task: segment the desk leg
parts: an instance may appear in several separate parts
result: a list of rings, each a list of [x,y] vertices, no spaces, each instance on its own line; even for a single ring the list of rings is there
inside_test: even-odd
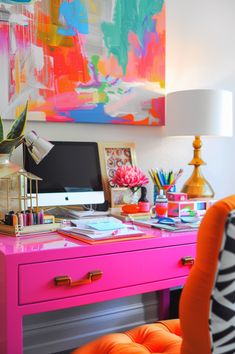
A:
[[[22,332],[23,328],[22,324],[22,320],[21,316],[11,313],[12,314],[7,313],[11,316],[7,318],[5,318],[4,322],[1,323],[0,327],[1,331],[0,340],[0,353],[3,354],[22,354],[23,352],[23,336]]]
[[[23,327],[22,318],[23,315],[21,310],[18,305],[18,264],[14,262],[5,262],[5,258],[0,254],[0,287],[1,291],[0,300],[0,354],[23,354],[23,335],[22,331]]]
[[[166,289],[159,291],[159,307],[158,314],[159,320],[161,320],[168,319],[169,315],[170,303],[170,289]]]
[[[18,354],[22,354],[23,352],[23,331],[22,318],[17,316],[16,315],[13,321],[11,321],[11,328],[8,328],[8,340],[7,338],[8,347],[7,354],[13,354],[11,353]]]

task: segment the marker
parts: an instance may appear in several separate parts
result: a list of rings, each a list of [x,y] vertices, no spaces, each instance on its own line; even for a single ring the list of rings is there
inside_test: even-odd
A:
[[[44,212],[42,208],[39,213],[40,223],[40,224],[44,224]]]
[[[33,216],[33,225],[36,225],[37,223],[37,213],[34,211],[32,212]]]
[[[27,222],[26,220],[26,225],[29,226],[33,225],[33,215],[31,211],[27,210],[26,211],[26,216],[27,220],[26,218]]]
[[[23,226],[27,226],[27,216],[24,211],[21,211],[21,213],[23,220]]]
[[[40,211],[37,211],[36,214],[36,224],[40,224]]]
[[[17,212],[19,213],[16,214],[18,219],[18,224],[20,227],[24,226],[23,217],[22,213]]]
[[[5,224],[10,225],[11,225],[11,223],[12,217],[10,213],[6,213],[8,214],[5,214]]]
[[[17,226],[18,224],[18,218],[16,214],[14,214],[16,213],[12,214],[12,221],[11,225],[13,226]]]

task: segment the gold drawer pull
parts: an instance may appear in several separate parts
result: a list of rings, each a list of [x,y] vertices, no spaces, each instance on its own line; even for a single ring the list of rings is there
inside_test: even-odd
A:
[[[66,275],[64,276],[59,276],[54,278],[55,285],[58,286],[66,286],[66,285],[71,287],[78,286],[82,285],[89,284],[94,281],[100,279],[102,276],[103,272],[99,270],[93,270],[95,271],[88,272],[85,278],[84,278],[80,280],[73,281],[72,278]]]
[[[182,258],[181,257],[181,261],[184,266],[187,265],[193,265],[194,263],[194,258],[191,256],[186,256]]]

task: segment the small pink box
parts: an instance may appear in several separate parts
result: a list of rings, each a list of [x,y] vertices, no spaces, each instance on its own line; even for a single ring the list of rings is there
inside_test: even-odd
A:
[[[171,192],[167,192],[167,195],[166,195],[169,201],[186,201],[188,198],[187,193],[181,193]]]

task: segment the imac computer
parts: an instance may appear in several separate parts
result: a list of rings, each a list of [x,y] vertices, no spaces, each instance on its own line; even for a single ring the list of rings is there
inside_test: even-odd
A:
[[[38,184],[38,205],[45,207],[52,206],[87,205],[102,204],[104,201],[104,194],[102,184],[101,173],[97,143],[93,142],[72,142],[50,141],[54,146],[48,155],[37,165],[32,158],[25,146],[23,153],[25,170],[34,174],[42,179]]]

